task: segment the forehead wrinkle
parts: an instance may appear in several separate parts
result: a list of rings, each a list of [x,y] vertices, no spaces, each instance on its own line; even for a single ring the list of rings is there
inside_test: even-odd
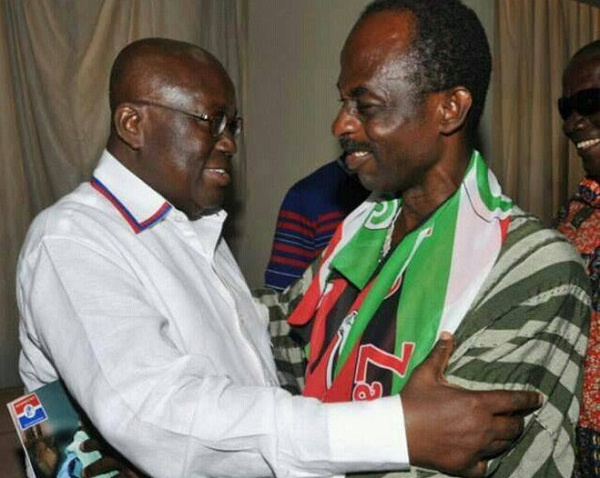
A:
[[[389,99],[397,88],[408,89],[415,89],[420,67],[418,59],[412,48],[407,51],[406,44],[397,42],[387,48],[380,48],[376,45],[360,48],[349,48],[346,52],[351,71],[356,69],[369,78],[351,89],[354,97],[368,92]],[[396,34],[393,38],[400,36]]]
[[[376,95],[389,102],[393,103],[400,99],[405,99],[407,94],[412,95],[417,93],[417,85],[415,80],[419,71],[417,62],[412,59],[410,54],[403,54],[399,52],[395,52],[395,54],[388,55],[386,60],[377,68],[371,78],[376,86]],[[397,97],[401,92],[402,98]],[[369,91],[373,91],[372,87]]]
[[[390,81],[402,81],[407,83],[411,82],[419,68],[417,60],[409,53],[388,54],[388,59],[382,64],[378,72],[383,79]]]
[[[416,65],[406,60],[407,55],[400,59],[396,57],[382,61],[378,64],[372,61],[372,73],[365,75],[369,78],[357,86],[352,86],[348,94],[352,97],[356,97],[368,94],[380,95],[385,92],[377,85],[383,85],[392,82],[399,82],[410,83],[412,77],[417,69]],[[339,81],[336,85],[340,92],[342,87]],[[367,62],[362,62],[363,65]]]

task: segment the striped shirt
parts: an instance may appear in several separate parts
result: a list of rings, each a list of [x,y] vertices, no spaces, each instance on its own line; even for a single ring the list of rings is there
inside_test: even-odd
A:
[[[265,274],[265,286],[277,290],[282,290],[299,278],[310,264],[314,261],[329,242],[339,223],[357,206],[365,199],[368,193],[355,178],[347,175],[335,160],[318,169],[292,186],[284,198],[278,215],[271,256]]]

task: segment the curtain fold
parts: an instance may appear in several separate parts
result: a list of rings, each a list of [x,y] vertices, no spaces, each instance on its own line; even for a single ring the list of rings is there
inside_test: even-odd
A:
[[[245,0],[69,0],[1,0],[0,19],[0,71],[3,93],[0,97],[0,135],[3,154],[0,165],[2,171],[0,192],[4,213],[0,243],[3,251],[0,274],[0,388],[19,384],[17,360],[18,354],[18,315],[15,298],[15,269],[18,252],[31,219],[40,211],[89,178],[108,136],[109,128],[108,85],[109,69],[118,51],[133,40],[154,36],[166,37],[198,44],[213,53],[227,68],[238,90],[238,108],[243,116],[246,31]],[[240,142],[234,166],[235,185],[229,201],[238,205],[245,183],[243,141]],[[231,235],[243,211],[232,218]]]
[[[2,205],[3,217],[0,239],[0,303],[0,365],[0,387],[18,383],[16,359],[18,353],[17,326],[18,322],[14,294],[14,272],[18,253],[33,210],[28,191],[29,178],[25,160],[26,150],[21,139],[18,113],[21,107],[16,94],[11,74],[11,43],[7,26],[9,19],[7,10],[3,7],[0,11],[0,84],[4,86],[0,99],[0,145],[2,152],[0,159],[0,200]]]
[[[570,57],[582,46],[600,37],[600,9],[586,3],[574,0],[496,0],[496,8],[494,54],[493,143],[494,168],[507,193],[525,209],[535,213],[547,222],[551,220],[583,176],[579,158],[562,133],[562,121],[557,111],[556,102],[562,91],[562,72]]]

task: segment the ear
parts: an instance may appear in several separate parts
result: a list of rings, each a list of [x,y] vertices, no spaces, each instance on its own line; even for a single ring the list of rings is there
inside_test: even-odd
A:
[[[132,105],[127,103],[122,103],[116,107],[113,117],[114,128],[119,138],[126,144],[133,149],[136,150],[140,149],[143,144],[143,130],[142,125],[143,113],[141,112]]]
[[[440,105],[441,111],[440,132],[445,135],[450,135],[454,133],[464,126],[467,116],[472,104],[472,97],[469,90],[461,86],[457,86],[444,92],[443,97],[443,101]]]

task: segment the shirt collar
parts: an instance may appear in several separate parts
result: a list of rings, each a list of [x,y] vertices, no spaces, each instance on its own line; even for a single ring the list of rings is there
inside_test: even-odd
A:
[[[158,193],[128,169],[110,153],[105,150],[102,155],[92,177],[91,186],[108,199],[132,228],[135,233],[139,233],[164,219],[173,206]]]
[[[173,218],[177,221],[188,222],[195,232],[202,249],[209,257],[213,257],[222,237],[224,223],[227,217],[227,213],[222,209],[217,212],[208,215],[202,216],[198,219],[191,221],[184,214],[177,210],[174,211]]]

